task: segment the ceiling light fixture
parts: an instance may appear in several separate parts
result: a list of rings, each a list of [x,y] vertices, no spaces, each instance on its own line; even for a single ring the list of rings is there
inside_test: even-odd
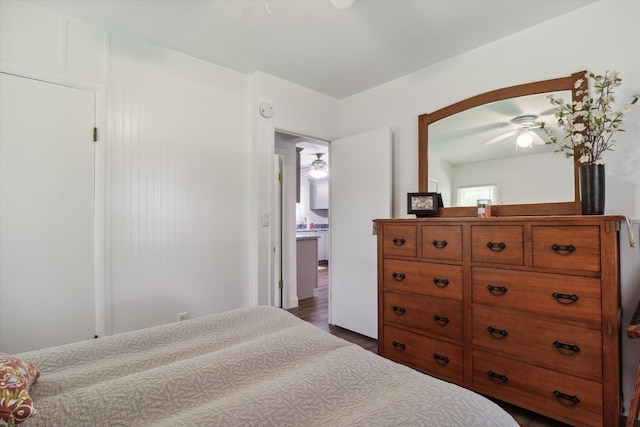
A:
[[[309,175],[314,178],[322,178],[328,176],[328,169],[327,165],[325,161],[321,159],[324,153],[316,153],[317,158],[311,164],[311,168],[309,172]]]
[[[524,148],[526,148],[530,147],[533,143],[533,138],[528,128],[527,128],[519,132],[519,133],[516,139],[516,143],[519,147]]]

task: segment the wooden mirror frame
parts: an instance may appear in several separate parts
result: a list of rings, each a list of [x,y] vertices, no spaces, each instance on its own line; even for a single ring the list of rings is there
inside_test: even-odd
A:
[[[456,113],[489,103],[516,97],[551,92],[571,90],[572,100],[576,98],[575,82],[585,77],[586,71],[581,71],[566,77],[535,82],[503,88],[477,95],[428,114],[418,116],[418,125],[419,139],[418,143],[419,169],[419,192],[428,192],[428,125]],[[562,215],[578,215],[582,214],[579,194],[578,159],[574,156],[574,201],[570,202],[541,203],[531,204],[511,204],[492,206],[492,216]],[[477,207],[446,207],[440,209],[440,216],[451,216],[455,217],[476,216],[477,212]]]

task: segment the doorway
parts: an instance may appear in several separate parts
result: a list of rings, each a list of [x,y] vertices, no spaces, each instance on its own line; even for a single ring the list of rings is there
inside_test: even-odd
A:
[[[329,193],[328,176],[317,178],[311,176],[310,170],[317,167],[312,165],[314,160],[321,159],[328,170],[329,158],[329,143],[315,138],[279,131],[275,131],[275,153],[278,166],[274,170],[283,172],[282,182],[275,182],[273,213],[274,253],[274,306],[281,302],[283,308],[292,308],[298,306],[298,301],[310,295],[301,288],[304,282],[313,282],[313,288],[317,287],[318,268],[325,278],[330,258],[329,241]],[[309,251],[309,243],[300,240],[316,240],[315,251]],[[303,277],[297,276],[303,271]]]

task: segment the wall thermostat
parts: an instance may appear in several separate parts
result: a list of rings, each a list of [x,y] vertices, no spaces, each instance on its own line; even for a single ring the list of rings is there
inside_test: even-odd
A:
[[[268,103],[264,103],[260,104],[259,109],[261,115],[266,118],[271,118],[273,115],[273,110],[272,106]]]

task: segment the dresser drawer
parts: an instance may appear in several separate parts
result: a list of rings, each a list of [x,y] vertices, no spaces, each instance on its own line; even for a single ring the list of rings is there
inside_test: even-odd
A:
[[[385,322],[392,323],[409,328],[416,329],[427,333],[440,335],[458,340],[462,340],[462,301],[420,295],[402,294],[390,292],[384,292],[383,313]]]
[[[462,299],[462,266],[389,259],[384,259],[383,264],[383,285],[386,290],[393,290],[460,300]]]
[[[592,426],[603,426],[602,409],[603,392],[601,384],[569,375],[526,364],[518,361],[474,350],[472,354],[472,374],[474,388],[478,391],[512,403],[526,407],[534,411],[557,417],[573,424],[577,422]]]
[[[505,226],[475,225],[471,227],[471,258],[472,262],[492,263],[512,265],[524,265],[523,250],[523,226]]]
[[[590,329],[562,323],[549,321],[519,312],[492,308],[484,306],[474,305],[472,309],[472,324],[473,344],[500,351],[531,360],[548,368],[586,376],[592,376],[598,378],[602,376],[602,338],[600,330]]]
[[[421,227],[421,236],[422,240],[421,249],[421,254],[423,258],[429,258],[443,260],[462,261],[462,226],[456,226],[428,225]]]
[[[591,323],[599,326],[601,322],[601,287],[599,278],[519,271],[474,267],[472,271],[472,302],[506,308],[557,317],[561,319],[573,320]]]
[[[384,325],[384,337],[383,356],[397,362],[405,364],[426,373],[454,382],[461,383],[463,378],[463,354],[461,346],[441,341],[389,326]]]
[[[551,268],[599,272],[600,268],[600,238],[598,226],[532,226],[532,242],[533,266]]]
[[[417,226],[413,225],[384,225],[383,248],[384,256],[394,256],[417,257]]]

